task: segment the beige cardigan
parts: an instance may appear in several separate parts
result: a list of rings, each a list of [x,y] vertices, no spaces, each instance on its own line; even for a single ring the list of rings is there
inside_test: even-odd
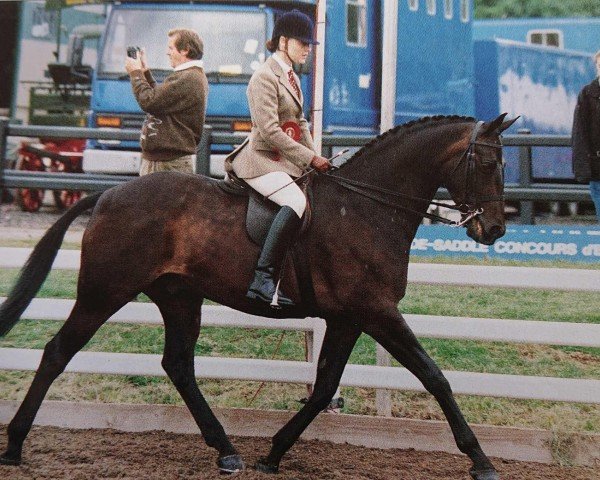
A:
[[[288,79],[275,59],[269,58],[251,77],[247,90],[247,94],[252,121],[252,129],[247,139],[225,159],[225,171],[234,171],[239,178],[252,178],[276,171],[283,171],[294,177],[300,176],[309,166],[315,154],[312,138],[302,108],[302,93],[299,99]],[[300,140],[296,141],[284,133],[281,126],[288,121],[296,122],[300,126],[301,136]]]

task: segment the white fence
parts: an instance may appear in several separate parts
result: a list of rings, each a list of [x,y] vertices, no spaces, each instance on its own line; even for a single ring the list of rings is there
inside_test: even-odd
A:
[[[313,383],[316,367],[316,361],[325,329],[325,323],[319,319],[271,319],[252,316],[219,306],[204,306],[203,311],[203,326],[267,328],[313,332],[314,340],[310,362],[208,357],[196,357],[196,375],[206,378],[302,383]],[[427,315],[405,315],[416,335],[424,337],[600,347],[600,325],[572,323],[431,316]],[[600,291],[600,270],[467,266],[428,264],[412,264],[409,269],[409,281],[414,283],[491,286],[513,288],[535,288],[567,290]],[[462,394],[587,403],[600,403],[600,379],[573,379],[444,371],[455,393]],[[66,372],[164,376],[159,355],[93,352],[80,352],[73,358]],[[347,365],[340,385],[370,388],[424,391],[422,386],[405,368],[380,366]],[[43,351],[0,347],[0,370],[36,370]],[[35,299],[21,318],[65,320],[74,302],[60,299]],[[111,318],[111,322],[161,324],[160,314],[153,304],[131,303]],[[19,268],[30,253],[30,249],[0,248],[0,268]],[[79,269],[79,251],[62,250],[53,265],[57,269]]]

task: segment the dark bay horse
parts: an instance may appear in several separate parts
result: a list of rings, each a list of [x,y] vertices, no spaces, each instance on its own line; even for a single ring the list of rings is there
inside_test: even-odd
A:
[[[399,126],[373,140],[336,171],[313,178],[313,222],[294,246],[313,295],[303,295],[302,283],[289,267],[283,275],[282,287],[298,305],[279,311],[255,304],[245,296],[260,249],[247,238],[244,221],[248,199],[223,192],[215,180],[196,175],[157,172],[85,198],[64,214],[39,241],[5,303],[0,308],[0,335],[5,335],[15,324],[44,281],[70,223],[84,211],[94,208],[82,241],[81,262],[75,306],[63,326],[45,347],[42,360],[26,397],[8,427],[8,445],[0,464],[20,464],[22,447],[47,390],[77,352],[113,314],[143,291],[157,304],[163,316],[166,334],[162,365],[189,408],[207,444],[218,451],[217,465],[225,473],[245,468],[241,458],[202,395],[195,380],[193,355],[201,324],[201,305],[206,298],[245,312],[272,317],[320,316],[328,324],[319,360],[314,393],[298,413],[273,437],[271,451],[255,465],[260,471],[277,473],[281,458],[334,395],[348,358],[362,331],[371,336],[412,372],[438,401],[452,429],[458,448],[472,459],[471,477],[478,480],[498,480],[498,475],[460,411],[447,380],[417,340],[397,308],[405,293],[410,246],[421,220],[438,187],[446,187],[461,210],[468,235],[480,243],[491,244],[505,233],[500,133],[514,123],[501,116],[487,124],[463,117],[431,117]]]

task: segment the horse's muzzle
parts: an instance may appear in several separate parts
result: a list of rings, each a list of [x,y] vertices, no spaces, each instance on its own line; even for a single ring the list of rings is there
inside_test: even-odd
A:
[[[479,217],[474,219],[468,224],[467,231],[467,235],[479,243],[486,245],[491,245],[505,234],[506,229],[504,225],[493,222],[486,221],[485,218]]]

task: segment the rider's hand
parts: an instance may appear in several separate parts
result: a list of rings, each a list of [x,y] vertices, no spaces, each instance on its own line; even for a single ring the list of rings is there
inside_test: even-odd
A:
[[[316,170],[320,172],[324,172],[330,169],[331,165],[328,159],[324,157],[316,155],[312,158],[311,164]]]

